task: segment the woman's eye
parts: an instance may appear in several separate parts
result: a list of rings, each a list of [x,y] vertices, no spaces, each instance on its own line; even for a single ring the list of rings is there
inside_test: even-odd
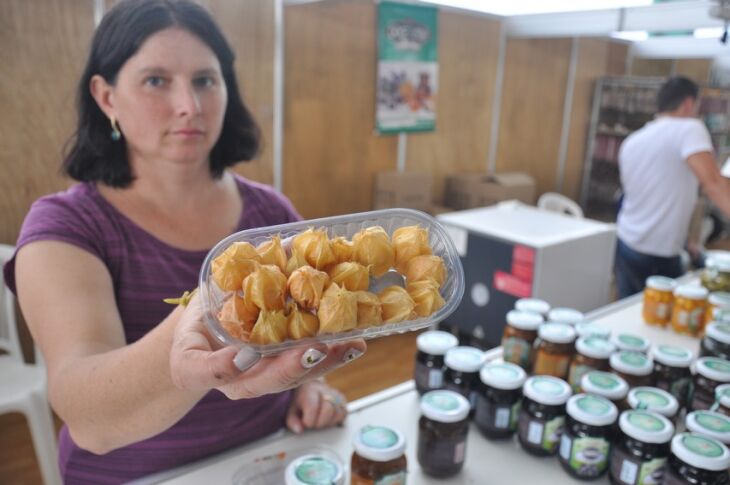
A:
[[[163,77],[159,76],[150,76],[145,79],[145,84],[146,84],[153,87],[159,87],[164,85],[165,81]]]
[[[215,80],[211,77],[201,77],[194,79],[193,83],[195,87],[204,88],[211,87],[215,84]]]

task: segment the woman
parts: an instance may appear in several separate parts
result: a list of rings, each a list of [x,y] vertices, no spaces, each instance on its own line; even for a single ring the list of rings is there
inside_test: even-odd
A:
[[[210,247],[234,231],[297,220],[299,216],[287,199],[266,186],[243,179],[224,169],[238,161],[251,159],[258,150],[258,131],[237,90],[231,49],[207,12],[188,0],[130,0],[121,2],[106,15],[96,32],[78,93],[79,125],[63,171],[81,184],[37,201],[27,215],[18,241],[16,257],[5,266],[6,282],[17,292],[24,315],[47,364],[50,402],[65,424],[60,435],[60,466],[65,482],[117,483],[180,465],[265,435],[286,424],[294,431],[336,424],[345,418],[342,395],[315,378],[363,354],[363,341],[284,352],[279,356],[260,360],[233,347],[216,350],[202,323],[199,301],[194,297],[187,308],[172,309],[161,300],[196,286],[199,268]]]

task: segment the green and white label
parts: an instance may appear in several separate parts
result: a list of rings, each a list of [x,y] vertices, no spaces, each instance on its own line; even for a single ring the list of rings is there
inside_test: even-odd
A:
[[[302,462],[296,469],[295,474],[298,480],[309,485],[317,485],[333,483],[338,474],[338,469],[336,465],[327,459],[319,457],[312,457]]]
[[[690,353],[685,349],[679,347],[668,345],[660,345],[658,348],[659,352],[664,354],[668,356],[679,358],[685,358],[689,357]]]
[[[642,390],[635,393],[635,395],[643,409],[644,408],[652,409],[663,408],[669,405],[669,399],[665,396],[656,392],[648,390]]]
[[[611,411],[611,407],[605,400],[597,398],[588,394],[587,396],[580,398],[577,402],[577,407],[583,411],[593,416],[603,416],[607,414]]]
[[[371,448],[380,449],[386,449],[395,445],[398,441],[398,437],[396,433],[389,428],[372,426],[364,426],[361,430],[361,439],[362,443]]]
[[[696,422],[705,429],[720,433],[730,433],[730,418],[724,418],[717,415],[700,411],[696,411],[695,416]]]
[[[639,352],[633,351],[629,351],[627,352],[622,352],[620,355],[620,360],[624,363],[630,366],[640,368],[647,366],[648,361],[647,357],[643,354]]]
[[[516,364],[524,368],[528,368],[530,361],[530,357],[531,345],[526,340],[515,337],[509,337],[502,340],[503,351],[503,357],[504,361]]]
[[[682,442],[685,447],[692,452],[698,455],[709,458],[717,458],[723,456],[723,449],[717,442],[698,435],[686,435],[682,438]]]
[[[618,336],[618,339],[621,343],[631,347],[637,348],[641,348],[645,345],[644,340],[638,337],[627,334],[622,334]]]
[[[531,381],[533,386],[539,393],[549,395],[556,396],[560,395],[564,393],[564,389],[562,385],[558,382],[554,380],[543,377],[536,377]]]
[[[424,401],[429,405],[434,408],[438,410],[448,412],[457,410],[459,407],[459,403],[456,398],[449,394],[445,393],[430,393],[424,397]]]
[[[606,373],[600,374],[594,373],[589,375],[588,380],[592,384],[599,388],[607,390],[612,390],[618,388],[620,385],[620,383],[616,377]]]
[[[565,434],[561,437],[560,454],[561,456],[578,475],[585,478],[596,477],[600,475],[607,468],[610,449],[610,443],[605,439],[588,437],[571,439]]]
[[[705,365],[709,368],[718,372],[730,374],[730,363],[724,360],[720,359],[716,359],[708,359],[704,361]]]
[[[664,423],[658,418],[647,413],[639,412],[633,412],[628,415],[628,420],[631,424],[644,431],[653,432],[657,432],[662,431],[665,427]]]

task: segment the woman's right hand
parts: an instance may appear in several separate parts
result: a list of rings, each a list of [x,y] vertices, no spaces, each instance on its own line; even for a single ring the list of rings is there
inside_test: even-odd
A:
[[[251,398],[295,388],[302,383],[317,378],[338,367],[354,360],[362,355],[367,348],[363,339],[329,345],[319,344],[308,348],[292,349],[273,356],[264,358],[247,347],[239,348],[231,346],[214,351],[215,343],[203,322],[203,314],[199,296],[195,295],[186,307],[175,309],[182,313],[176,328],[170,353],[170,372],[174,384],[181,389],[196,390],[218,389],[231,399]]]

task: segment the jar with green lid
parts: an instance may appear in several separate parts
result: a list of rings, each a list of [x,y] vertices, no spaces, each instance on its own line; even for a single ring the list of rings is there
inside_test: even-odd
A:
[[[618,410],[612,402],[602,397],[586,394],[578,394],[570,398],[567,403],[566,410],[567,416],[565,430],[561,437],[559,459],[562,466],[573,477],[585,480],[595,479],[603,475],[607,469],[613,435],[613,426],[618,416]]]
[[[578,338],[585,337],[597,337],[609,340],[611,336],[611,332],[610,328],[605,327],[597,325],[593,323],[587,322],[582,322],[574,326],[576,330]]]
[[[701,342],[700,357],[708,356],[721,358],[726,360],[730,360],[730,323],[718,322],[712,322],[705,328],[705,335]]]
[[[365,425],[356,431],[353,440],[354,451],[351,460],[351,485],[370,485],[382,483],[405,485],[407,472],[407,460],[405,455],[406,443],[404,436],[400,431],[389,427]]]
[[[527,377],[525,371],[519,366],[509,363],[492,363],[484,366],[480,372],[481,385],[478,391],[474,416],[474,422],[487,438],[507,438],[513,435],[517,426],[517,421],[521,407],[522,395],[522,387]]]
[[[533,358],[533,346],[538,334],[538,329],[543,322],[543,317],[537,313],[533,313],[514,310],[509,312],[506,317],[507,324],[504,329],[502,341],[503,356],[503,360],[517,365],[521,367],[526,371],[531,369]]]
[[[419,335],[416,340],[417,350],[414,374],[415,385],[418,392],[422,394],[430,390],[440,389],[443,385],[444,363],[444,356],[447,351],[458,346],[458,339],[450,333],[442,331],[427,331]]]
[[[582,392],[597,395],[606,398],[615,404],[620,412],[628,409],[626,398],[629,390],[629,386],[624,379],[614,373],[598,371],[592,371],[587,373],[582,377],[580,385]]]
[[[715,401],[715,392],[717,387],[722,384],[730,383],[730,361],[714,357],[701,357],[696,362],[692,393],[689,410],[707,410],[711,408]]]
[[[654,371],[652,377],[652,385],[658,388],[670,392],[677,400],[680,407],[685,407],[688,401],[692,382],[692,375],[690,367],[694,359],[693,353],[689,350],[682,347],[669,345],[660,345],[652,348],[652,355],[654,362]]]
[[[665,417],[674,423],[679,409],[678,400],[672,395],[664,390],[652,387],[637,387],[630,390],[628,394],[627,401],[629,405],[632,409],[643,409],[655,412]]]
[[[419,420],[419,429],[417,451],[418,461],[424,473],[437,477],[447,477],[457,474],[463,468],[466,449],[466,443],[469,426],[469,403],[462,395],[452,391],[445,390],[429,391],[423,395],[420,402],[421,416]]]
[[[703,327],[707,303],[708,292],[706,288],[692,285],[683,285],[676,288],[674,292],[674,302],[672,312],[671,325],[673,330],[678,333],[696,336],[701,332]]]
[[[523,399],[522,408],[518,420],[518,440],[525,451],[537,456],[548,456],[556,454],[565,422],[566,411],[565,405],[572,393],[569,385],[564,380],[551,376],[535,376],[527,379],[523,387]]]
[[[708,298],[706,312],[704,319],[705,325],[713,321],[718,321],[730,312],[730,293],[726,292],[711,292]]]
[[[652,380],[653,364],[652,359],[643,353],[634,351],[622,351],[612,354],[609,360],[611,369],[628,383],[630,388],[641,386],[649,386]]]
[[[344,485],[345,481],[343,466],[331,457],[318,454],[307,454],[295,459],[286,467],[285,474],[285,481],[286,485],[322,485],[320,484]]]
[[[715,393],[715,403],[711,409],[727,416],[730,416],[730,384],[724,384],[717,386]]]
[[[484,352],[474,347],[464,346],[449,349],[445,356],[444,389],[450,390],[459,393],[467,399],[473,409],[476,402],[476,394],[479,383],[479,371],[484,364],[485,359]]]
[[[721,442],[727,446],[730,445],[730,417],[720,413],[711,411],[694,411],[686,415],[685,422],[685,426],[688,431],[715,439]]]
[[[545,319],[550,311],[550,307],[549,303],[541,299],[533,298],[521,298],[516,301],[514,309],[519,311],[533,313],[541,315]]]
[[[611,338],[618,351],[635,351],[645,353],[647,353],[651,345],[648,339],[638,335],[621,332],[623,333],[616,334]]]
[[[670,453],[670,442],[674,433],[674,427],[671,422],[664,417],[651,411],[635,410],[622,412],[619,418],[619,433],[612,449],[609,470],[609,477],[612,484],[631,485],[658,484],[662,483],[667,460]]]
[[[730,291],[730,259],[725,255],[720,257],[707,257],[705,263],[705,267],[701,273],[700,277],[702,285],[710,291],[722,291],[726,292]]]
[[[730,466],[730,452],[727,447],[717,440],[697,434],[684,432],[679,434],[672,439],[670,456],[663,484],[668,485],[727,485],[730,481],[728,470]]]
[[[592,370],[607,371],[610,369],[609,362],[609,358],[616,350],[615,346],[610,342],[599,337],[582,337],[577,340],[575,345],[576,353],[571,362],[569,369],[568,383],[571,385],[574,391],[578,391],[581,379],[584,374]]]
[[[571,325],[575,325],[584,321],[585,317],[583,313],[572,308],[558,307],[550,310],[548,314],[547,321],[553,323],[562,323]]]
[[[538,330],[539,341],[536,345],[533,374],[538,375],[549,375],[563,379],[567,378],[570,362],[574,353],[574,344],[576,335],[575,330],[571,325],[562,323],[547,323],[540,326]]]

